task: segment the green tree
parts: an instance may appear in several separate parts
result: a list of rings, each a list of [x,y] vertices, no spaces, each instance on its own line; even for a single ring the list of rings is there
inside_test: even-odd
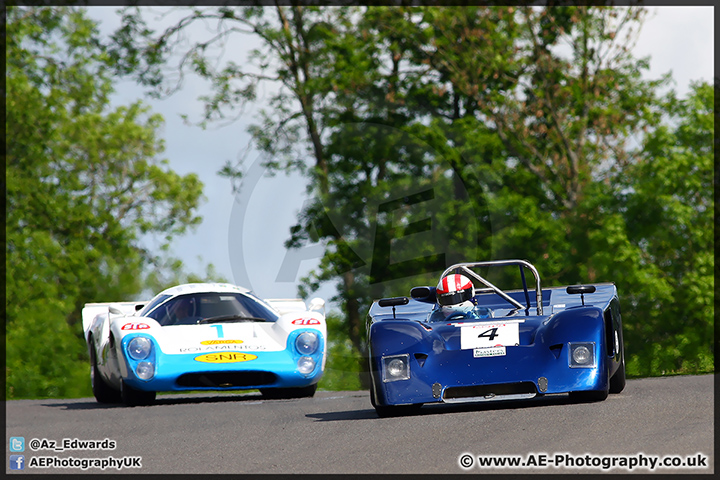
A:
[[[655,375],[673,372],[698,373],[713,371],[714,353],[713,339],[714,329],[714,213],[713,194],[715,183],[713,174],[715,145],[714,130],[715,102],[713,85],[705,83],[694,83],[686,99],[678,99],[673,91],[666,97],[664,110],[668,117],[664,124],[646,137],[641,158],[627,170],[618,210],[622,212],[631,242],[641,251],[640,263],[653,266],[657,277],[649,280],[661,287],[660,292],[643,288],[642,282],[628,287],[627,296],[635,318],[626,324],[626,338],[633,346],[628,361],[628,372],[635,375]]]
[[[428,232],[428,224],[442,226],[446,266],[457,260],[524,257],[537,265],[546,285],[615,281],[624,300],[629,359],[648,351],[657,359],[658,343],[648,350],[639,343],[636,324],[650,303],[655,306],[645,328],[661,331],[673,297],[656,248],[653,228],[637,231],[624,201],[648,201],[650,196],[627,198],[627,192],[651,192],[637,177],[653,144],[632,143],[634,138],[652,138],[671,104],[656,97],[670,76],[647,81],[648,58],[635,58],[630,51],[646,13],[645,9],[555,5],[548,7],[370,7],[347,9],[304,7],[195,9],[157,37],[145,25],[138,10],[128,16],[115,39],[132,66],[145,61],[142,78],[152,85],[161,85],[164,56],[181,52],[179,64],[169,67],[176,72],[192,71],[213,81],[214,95],[207,97],[206,121],[218,121],[255,100],[258,86],[267,81],[278,86],[251,133],[271,169],[298,169],[310,178],[314,200],[302,211],[286,245],[297,249],[320,240],[327,250],[318,269],[303,281],[302,292],[335,280],[344,317],[337,330],[348,336],[354,352],[363,353],[363,315],[373,297],[404,294],[411,283],[432,282],[439,269],[432,259],[438,250],[433,238],[412,235]],[[256,35],[263,45],[244,63],[213,63],[215,48],[237,33]],[[676,273],[695,285],[697,296],[711,296],[706,276],[691,276],[694,261],[706,266],[706,251],[700,246]],[[181,47],[190,24],[210,21],[216,36]],[[679,343],[694,345],[693,335],[707,326],[699,324],[672,334]],[[413,196],[431,190],[448,194],[432,207]],[[428,261],[420,264],[403,262],[401,244]],[[242,165],[226,165],[223,175],[242,177]],[[629,374],[657,374],[658,361],[650,369],[630,367]],[[674,228],[674,217],[664,216],[659,228]],[[706,175],[692,168],[689,175]],[[675,356],[690,353],[691,345]]]
[[[314,191],[324,195],[328,190],[328,170],[324,139],[327,130],[323,120],[328,111],[335,109],[330,81],[331,75],[329,57],[333,51],[327,42],[337,30],[352,26],[347,17],[336,9],[323,9],[316,7],[264,7],[202,9],[196,8],[185,10],[178,21],[157,35],[146,24],[140,8],[125,9],[122,26],[114,36],[117,49],[113,55],[118,59],[120,72],[139,68],[138,80],[155,87],[154,92],[159,95],[170,95],[182,85],[171,81],[191,71],[212,82],[213,94],[205,97],[206,109],[202,124],[211,121],[223,121],[234,111],[255,100],[259,85],[266,83],[272,88],[269,98],[270,108],[261,110],[259,122],[250,128],[255,144],[265,155],[264,166],[272,170],[297,170],[310,176],[314,182]],[[251,51],[247,62],[231,60],[221,64],[212,60],[229,38],[238,35],[252,34],[261,40],[261,47]],[[343,298],[353,306],[346,310],[349,320],[352,343],[359,344],[361,325],[360,302],[347,293]],[[339,232],[323,216],[312,223],[321,230],[319,236],[345,246]],[[220,173],[234,179],[242,179],[242,165],[227,164]],[[355,284],[353,271],[346,271],[340,278],[342,291],[349,292]],[[200,38],[198,30],[191,30],[199,24],[211,25],[209,38]],[[179,63],[168,66],[164,63],[176,54]],[[193,40],[187,43],[189,30],[194,32]],[[343,252],[350,254],[350,248],[344,248]]]
[[[143,287],[144,268],[158,256],[142,247],[142,235],[162,236],[164,244],[201,220],[194,214],[202,194],[202,185],[195,174],[181,176],[167,168],[167,161],[156,159],[164,148],[158,134],[163,120],[140,102],[111,109],[109,96],[113,93],[112,62],[93,22],[80,8],[31,8],[9,7],[6,19],[6,136],[7,140],[6,163],[7,200],[6,205],[6,286],[7,398],[65,396],[90,393],[86,351],[82,339],[80,311],[85,302],[123,300],[137,295]]]

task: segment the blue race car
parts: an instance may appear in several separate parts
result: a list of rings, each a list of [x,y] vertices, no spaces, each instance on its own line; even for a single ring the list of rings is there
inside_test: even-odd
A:
[[[92,389],[97,401],[103,403],[122,402],[129,405],[143,405],[153,402],[157,392],[192,390],[235,390],[258,389],[265,397],[282,398],[313,396],[324,370],[326,357],[326,326],[323,300],[314,298],[307,307],[302,300],[262,300],[244,288],[229,284],[211,283],[178,285],[161,292],[148,302],[89,303],[82,311],[84,335],[89,349]]]
[[[611,283],[542,288],[539,275],[534,266],[523,260],[502,260],[456,264],[446,269],[436,287],[414,287],[408,297],[387,298],[374,302],[369,311],[368,328],[369,366],[371,381],[370,400],[380,417],[414,412],[426,403],[453,403],[527,399],[552,394],[565,394],[582,401],[602,401],[611,393],[620,393],[625,385],[625,361],[619,298],[615,285]],[[479,274],[481,268],[519,266],[521,288],[502,290]],[[529,288],[525,276],[526,269],[534,275],[534,288]]]

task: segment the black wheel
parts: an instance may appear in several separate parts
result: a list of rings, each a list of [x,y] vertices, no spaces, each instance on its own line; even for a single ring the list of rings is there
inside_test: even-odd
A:
[[[136,389],[130,386],[123,380],[121,382],[121,390],[120,392],[123,403],[129,406],[140,406],[152,404],[156,397],[156,392],[149,392]]]
[[[96,353],[92,341],[92,337],[90,337],[89,344],[89,351],[91,367],[91,381],[92,391],[98,403],[121,403],[121,396],[119,391],[112,388],[103,380],[97,366]]]
[[[624,354],[623,354],[621,363],[614,375],[611,378],[609,384],[609,393],[616,394],[622,392],[626,384],[625,363]]]
[[[300,398],[313,397],[317,389],[317,383],[306,387],[282,388],[263,388],[259,389],[263,397],[270,399],[285,399]]]
[[[588,391],[570,392],[570,397],[573,401],[582,402],[596,402],[605,400],[608,396],[608,390],[600,390],[596,391]]]
[[[371,403],[380,418],[385,418],[399,416],[407,416],[417,414],[423,404],[400,405],[394,406],[385,406],[377,405],[375,401],[375,395],[374,388],[371,383],[370,396]]]
[[[588,391],[584,391],[570,392],[570,397],[573,401],[584,402],[593,402],[604,401],[608,397],[609,391],[609,380],[606,384],[605,389],[601,390]]]
[[[381,418],[396,417],[405,416],[409,416],[417,414],[422,406],[422,404],[412,404],[408,405],[380,406],[377,405],[374,407],[378,416]]]

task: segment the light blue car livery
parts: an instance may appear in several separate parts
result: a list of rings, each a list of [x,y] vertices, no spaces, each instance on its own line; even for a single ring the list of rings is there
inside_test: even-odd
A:
[[[83,328],[89,350],[92,388],[97,401],[103,403],[123,402],[128,405],[147,405],[155,400],[156,392],[192,390],[237,390],[258,389],[269,398],[287,398],[313,396],[324,370],[326,358],[326,326],[323,300],[314,298],[307,307],[302,300],[261,300],[246,289],[234,285],[217,283],[197,283],[176,286],[161,292],[148,302],[93,303],[84,305],[83,314]]]

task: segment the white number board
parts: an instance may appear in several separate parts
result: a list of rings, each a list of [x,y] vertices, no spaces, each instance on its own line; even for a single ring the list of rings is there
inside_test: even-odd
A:
[[[461,349],[469,349],[484,348],[500,346],[514,346],[519,344],[519,322],[496,322],[492,323],[475,324],[471,326],[461,326]]]

